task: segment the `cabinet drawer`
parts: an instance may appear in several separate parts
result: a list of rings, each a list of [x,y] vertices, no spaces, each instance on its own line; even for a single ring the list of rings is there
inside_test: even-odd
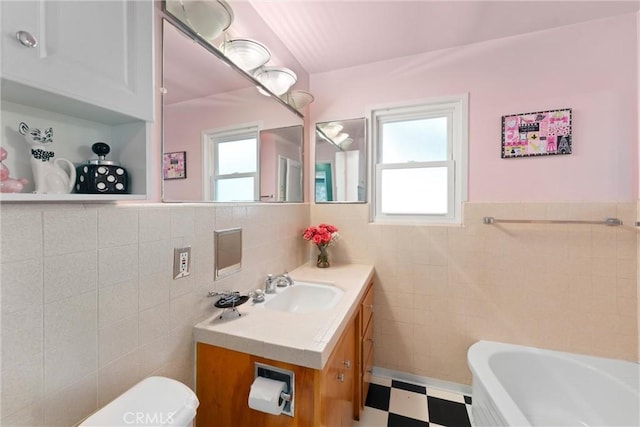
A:
[[[373,298],[374,294],[373,290],[373,286],[370,284],[368,289],[363,299],[361,307],[362,318],[360,336],[364,336],[366,330],[370,323],[372,317],[373,311]]]

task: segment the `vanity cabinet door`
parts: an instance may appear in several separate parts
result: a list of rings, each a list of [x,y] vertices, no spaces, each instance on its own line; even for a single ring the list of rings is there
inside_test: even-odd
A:
[[[359,319],[360,319],[359,338],[359,367],[360,367],[358,384],[359,390],[359,394],[358,399],[359,403],[357,411],[365,405],[366,399],[371,378],[373,363],[373,298],[374,294],[373,287],[373,283],[370,283],[361,304]]]
[[[353,425],[353,402],[355,382],[355,374],[356,366],[355,362],[356,352],[356,322],[351,321],[333,352],[322,373],[322,393],[323,408],[322,425],[327,427],[348,426]]]
[[[3,89],[20,90],[21,85],[61,96],[58,102],[69,102],[69,98],[147,121],[153,121],[153,2],[149,0],[73,1],[40,0],[36,1],[2,1],[2,67]],[[37,45],[33,47],[28,46],[33,40],[37,40]],[[15,36],[22,31],[22,42]]]

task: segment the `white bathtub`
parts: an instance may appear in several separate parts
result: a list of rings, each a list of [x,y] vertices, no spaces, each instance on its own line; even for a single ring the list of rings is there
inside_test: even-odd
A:
[[[581,355],[488,341],[479,341],[471,346],[468,352],[468,363],[473,376],[472,393],[472,415],[474,426],[640,426],[640,365],[636,363]]]

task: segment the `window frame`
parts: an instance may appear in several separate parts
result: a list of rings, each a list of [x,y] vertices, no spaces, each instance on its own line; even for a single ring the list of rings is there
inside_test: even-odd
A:
[[[467,200],[468,174],[468,93],[464,94],[447,96],[422,100],[418,103],[407,105],[380,106],[371,110],[370,128],[372,157],[371,180],[372,184],[371,193],[370,218],[373,223],[418,224],[462,224],[462,203]],[[381,207],[381,178],[383,170],[438,167],[447,167],[448,182],[447,187],[447,214],[427,214],[383,213]],[[447,116],[447,158],[443,160],[422,162],[382,163],[382,126],[386,123],[440,117]]]
[[[203,199],[210,201],[216,201],[217,182],[226,179],[249,177],[253,177],[254,181],[253,196],[253,200],[222,201],[221,203],[231,203],[240,202],[259,201],[259,194],[260,188],[259,184],[260,170],[260,134],[261,126],[258,124],[246,124],[237,127],[202,131],[202,149]],[[251,138],[255,138],[256,142],[256,168],[255,172],[250,172],[226,174],[218,174],[219,144],[224,143]]]

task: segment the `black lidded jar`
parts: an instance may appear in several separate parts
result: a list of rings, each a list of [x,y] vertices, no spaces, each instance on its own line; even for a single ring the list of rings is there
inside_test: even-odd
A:
[[[110,151],[109,145],[103,142],[97,142],[92,145],[92,150],[98,157],[98,159],[91,159],[84,165],[77,166],[76,171],[76,182],[75,189],[77,193],[84,194],[130,194],[130,185],[127,171],[123,167],[112,161],[106,160],[106,156]]]

